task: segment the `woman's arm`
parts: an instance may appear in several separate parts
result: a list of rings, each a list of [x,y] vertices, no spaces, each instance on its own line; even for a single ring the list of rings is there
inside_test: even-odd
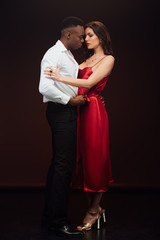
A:
[[[56,70],[51,67],[46,67],[48,68],[44,71],[47,76],[45,77],[58,81],[77,87],[88,88],[88,89],[92,87],[105,77],[109,75],[111,72],[114,65],[114,62],[115,60],[113,56],[109,55],[110,56],[105,57],[96,68],[89,78],[87,79],[76,79],[60,75],[59,71],[59,67],[58,65]]]

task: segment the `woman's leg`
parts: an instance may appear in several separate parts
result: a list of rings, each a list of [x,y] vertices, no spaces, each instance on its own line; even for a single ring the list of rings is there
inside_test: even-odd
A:
[[[103,193],[97,192],[87,192],[87,196],[89,207],[87,212],[83,220],[83,223],[87,223],[94,224],[96,221],[98,217],[99,211],[100,203],[102,196]],[[76,227],[80,230],[81,230],[81,227],[80,226]],[[93,214],[90,214],[91,213]]]
[[[93,192],[89,193],[90,197],[89,212],[98,212],[99,210],[100,203],[102,196],[103,193],[101,192]]]

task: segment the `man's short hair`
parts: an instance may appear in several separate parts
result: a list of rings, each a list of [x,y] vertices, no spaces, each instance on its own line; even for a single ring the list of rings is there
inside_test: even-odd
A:
[[[79,19],[81,18],[71,16],[66,18],[62,21],[61,27],[61,31],[67,28],[71,27],[75,27],[79,25],[82,26],[84,26],[84,24],[83,20]]]

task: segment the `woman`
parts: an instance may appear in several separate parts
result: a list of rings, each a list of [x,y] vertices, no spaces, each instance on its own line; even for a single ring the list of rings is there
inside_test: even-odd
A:
[[[84,189],[87,193],[89,207],[83,221],[82,225],[77,227],[78,230],[90,230],[96,221],[99,229],[100,218],[105,210],[100,207],[100,202],[103,192],[107,191],[109,182],[113,182],[111,168],[109,146],[109,137],[108,116],[99,94],[103,90],[114,65],[115,58],[114,60],[111,44],[110,34],[102,22],[94,21],[89,23],[85,27],[85,43],[87,47],[87,55],[86,59],[79,67],[79,73],[78,80],[60,75],[58,65],[56,70],[51,67],[47,67],[45,71],[47,77],[79,88],[78,94],[85,94],[87,103],[79,108],[78,127],[78,154],[76,170],[72,182],[74,188]]]

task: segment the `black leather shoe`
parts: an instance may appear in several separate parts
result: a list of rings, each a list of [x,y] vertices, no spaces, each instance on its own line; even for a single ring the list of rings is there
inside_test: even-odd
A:
[[[79,231],[71,231],[69,227],[70,226],[65,225],[60,227],[51,226],[49,227],[49,231],[59,236],[70,237],[78,237],[76,238],[80,237],[79,238],[84,236],[84,233]]]

